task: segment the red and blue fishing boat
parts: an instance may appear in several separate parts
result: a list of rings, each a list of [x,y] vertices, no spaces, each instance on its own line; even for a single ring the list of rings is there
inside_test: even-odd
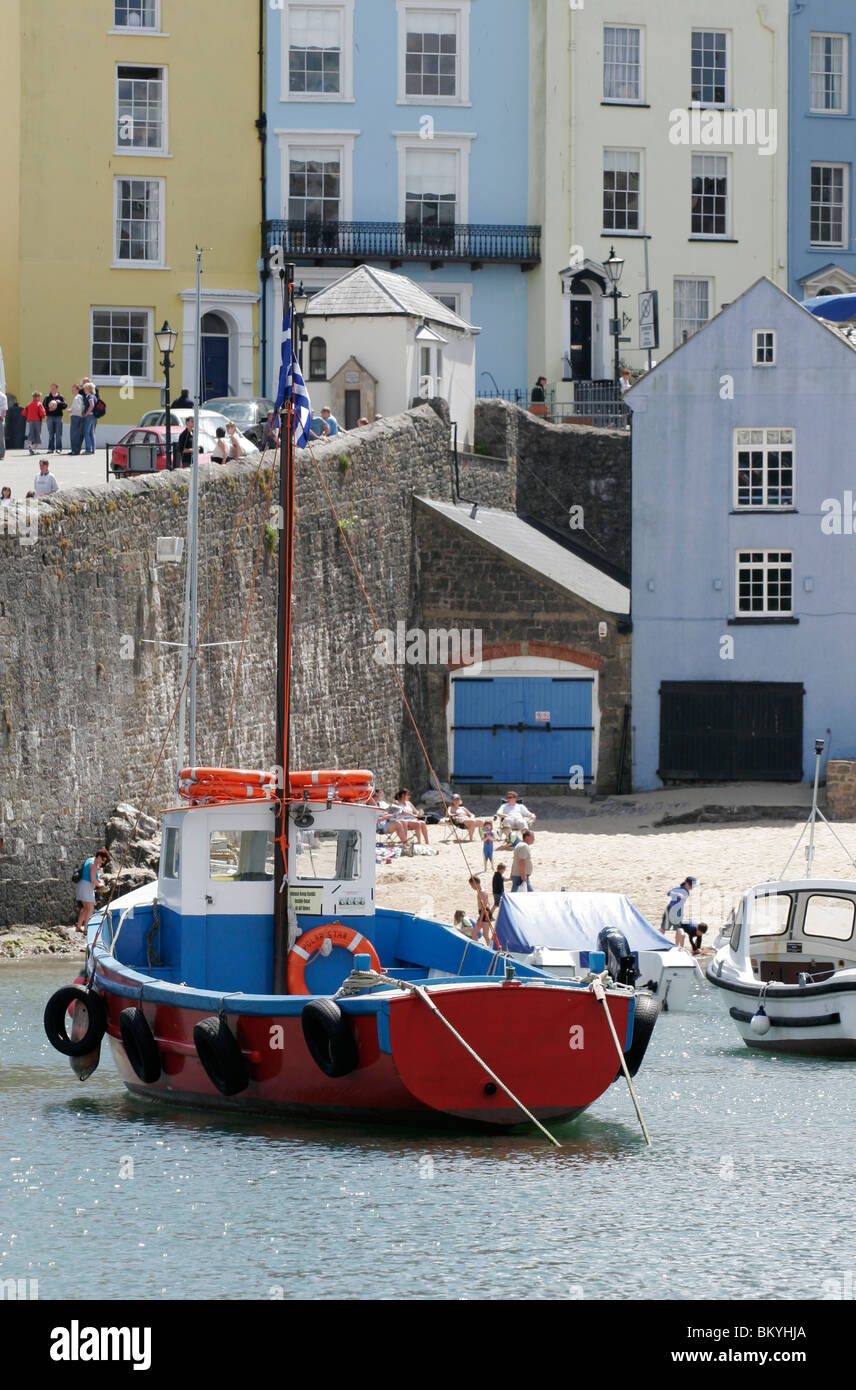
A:
[[[295,431],[300,421],[300,387],[289,338],[280,494],[283,518],[278,631],[277,755],[274,772],[189,766],[178,775],[178,805],[163,812],[158,880],[112,901],[90,920],[83,976],[51,997],[44,1014],[47,1036],[82,1078],[95,1069],[104,1037],[123,1082],[138,1097],[185,1106],[363,1121],[500,1127],[570,1120],[591,1105],[624,1072],[629,1078],[641,1061],[656,1014],[636,1008],[645,998],[607,972],[605,956],[592,951],[579,977],[565,981],[470,939],[440,922],[375,905],[376,806],[373,775],[363,769],[293,772],[288,766]]]

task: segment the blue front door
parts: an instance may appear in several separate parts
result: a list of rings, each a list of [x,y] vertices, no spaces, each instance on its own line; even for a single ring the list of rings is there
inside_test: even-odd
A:
[[[224,336],[203,335],[202,344],[203,349],[202,356],[202,401],[229,395],[228,369],[229,365],[229,338]]]
[[[452,776],[456,782],[569,783],[576,769],[581,769],[585,783],[592,781],[593,703],[593,678],[560,678],[546,677],[457,678],[454,682],[454,754]]]

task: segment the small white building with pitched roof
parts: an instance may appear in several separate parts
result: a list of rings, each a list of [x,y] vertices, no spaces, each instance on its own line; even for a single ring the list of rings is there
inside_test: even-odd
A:
[[[440,397],[447,401],[462,447],[468,446],[473,438],[476,385],[474,344],[479,330],[406,276],[363,265],[354,269],[309,299],[304,320],[303,366],[315,416],[328,404],[342,427],[349,428],[370,412],[358,371],[339,375],[343,365],[353,357],[375,381],[374,401],[377,414],[392,415],[408,409],[415,399]]]

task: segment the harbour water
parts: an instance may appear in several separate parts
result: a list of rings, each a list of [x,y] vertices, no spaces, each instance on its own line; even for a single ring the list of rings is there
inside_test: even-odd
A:
[[[99,1070],[82,1086],[44,1037],[41,1018],[48,995],[74,977],[69,963],[34,961],[0,967],[0,1280],[36,1281],[39,1299],[79,1297],[82,1275],[90,1299],[438,1299],[507,1299],[812,1300],[853,1295],[856,1254],[851,1216],[854,1063],[756,1055],[744,1047],[712,990],[699,988],[686,1015],[668,1014],[659,1020],[636,1086],[654,1147],[646,1150],[625,1084],[616,1085],[581,1119],[556,1131],[564,1147],[553,1151],[531,1131],[504,1136],[453,1135],[300,1122],[256,1123],[154,1106],[126,1095],[105,1046]]]

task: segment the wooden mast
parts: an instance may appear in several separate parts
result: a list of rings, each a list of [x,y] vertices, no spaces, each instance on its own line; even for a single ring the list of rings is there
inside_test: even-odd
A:
[[[276,819],[275,848],[274,903],[273,993],[287,994],[288,918],[288,812],[290,683],[292,628],[294,486],[293,375],[291,371],[292,390],[282,404],[280,415],[280,483],[279,492],[280,522],[277,619],[276,734],[276,767],[282,770],[282,783]],[[293,358],[293,298],[294,266],[289,264],[282,273],[284,294],[287,298]]]

